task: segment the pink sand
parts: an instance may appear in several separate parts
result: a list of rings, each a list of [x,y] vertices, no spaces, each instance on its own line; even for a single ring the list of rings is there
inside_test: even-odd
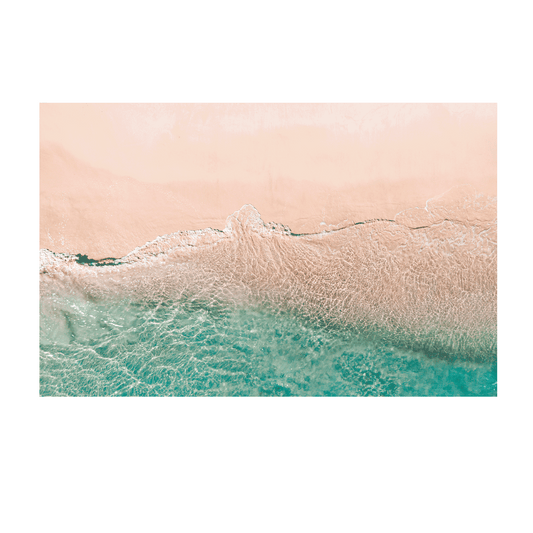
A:
[[[298,233],[321,231],[329,226],[374,218],[394,218],[398,212],[417,206],[423,207],[426,201],[455,185],[471,184],[480,192],[496,196],[496,105],[389,104],[224,104],[41,104],[41,178],[40,247],[57,252],[83,253],[93,258],[120,257],[157,236],[181,230],[225,227],[226,217],[248,202],[256,207],[264,220],[282,223]]]

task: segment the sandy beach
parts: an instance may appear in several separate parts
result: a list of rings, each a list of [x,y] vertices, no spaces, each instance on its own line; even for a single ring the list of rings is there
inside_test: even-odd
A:
[[[224,229],[227,217],[247,203],[255,206],[264,220],[288,225],[294,233],[313,233],[337,226],[377,218],[393,219],[400,212],[413,207],[424,207],[427,200],[457,185],[471,184],[480,193],[496,197],[496,106],[491,104],[313,104],[209,104],[41,104],[40,191],[40,247],[57,252],[81,253],[96,259],[121,256],[158,236],[182,230]]]
[[[496,108],[489,105],[216,105],[44,105],[41,126],[41,228],[40,281],[43,394],[224,395],[238,394],[257,395],[496,395],[497,327]],[[85,361],[94,379],[89,383],[79,379],[79,361]],[[53,361],[59,346],[76,364]],[[321,371],[314,369],[323,339],[332,344],[320,354]],[[451,371],[438,374],[442,362],[453,363]],[[128,370],[116,377],[117,357]],[[460,366],[468,363],[479,365],[474,372]],[[279,365],[279,375],[272,384],[269,377]],[[333,332],[351,335],[350,340],[336,338]],[[146,371],[155,352],[158,364]],[[361,351],[368,353],[368,361],[360,361]],[[131,379],[131,367],[141,378]],[[375,373],[376,361],[385,366]],[[301,372],[302,360],[310,364]]]

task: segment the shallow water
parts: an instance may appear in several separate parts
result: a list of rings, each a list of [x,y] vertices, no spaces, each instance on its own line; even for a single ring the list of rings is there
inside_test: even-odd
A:
[[[40,395],[103,396],[431,396],[496,396],[496,363],[477,363],[447,360],[364,339],[350,331],[337,328],[313,327],[309,322],[287,313],[274,314],[265,310],[201,305],[188,302],[146,306],[124,302],[114,306],[71,300],[67,312],[62,304],[62,322],[41,320],[41,366]]]
[[[246,206],[228,218],[225,231],[180,232],[156,239],[120,259],[95,262],[86,257],[41,251],[41,322],[40,395],[233,396],[353,396],[496,396],[496,235],[495,200],[464,192],[398,215],[394,221],[377,220],[312,235],[294,235],[284,226],[264,223],[253,206]]]

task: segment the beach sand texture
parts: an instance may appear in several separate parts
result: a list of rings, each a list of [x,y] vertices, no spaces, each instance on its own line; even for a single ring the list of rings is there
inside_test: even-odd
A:
[[[471,184],[478,192],[496,197],[496,106],[492,104],[102,104],[41,104],[40,246],[56,252],[83,253],[93,258],[120,257],[158,236],[182,230],[223,229],[229,215],[246,204],[252,204],[265,220],[288,225],[294,233],[310,233],[375,218],[393,219],[404,209],[424,206],[426,201],[458,185]]]

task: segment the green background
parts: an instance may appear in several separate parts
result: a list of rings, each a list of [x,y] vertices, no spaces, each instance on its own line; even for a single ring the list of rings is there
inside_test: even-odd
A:
[[[530,146],[530,133],[525,125],[531,109],[529,94],[530,18],[516,8],[523,3],[454,2],[440,3],[275,2],[111,3],[98,1],[89,3],[57,2],[15,3],[1,7],[2,71],[1,86],[2,164],[4,248],[3,273],[2,441],[2,484],[5,531],[272,531],[520,531],[529,527],[528,512],[531,499],[531,421],[529,408],[521,407],[516,418],[107,418],[16,418],[16,87],[18,83],[153,82],[282,82],[286,83],[517,82],[518,146]],[[531,349],[518,337],[518,389],[531,373]],[[529,284],[520,285],[518,324],[529,319],[525,302]],[[523,203],[530,197],[527,180],[518,180]],[[519,268],[526,267],[527,241]]]

